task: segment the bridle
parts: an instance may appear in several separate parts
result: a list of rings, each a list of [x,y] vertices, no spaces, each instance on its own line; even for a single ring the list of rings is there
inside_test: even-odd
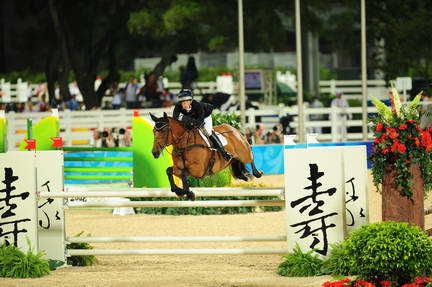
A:
[[[168,141],[170,129],[171,129],[168,122],[158,127],[158,124],[160,124],[160,123],[156,123],[154,127],[154,131],[155,130],[159,132],[162,132],[167,126],[168,128],[168,132],[167,130],[166,135],[164,139],[164,143],[167,143]],[[160,143],[160,137],[156,137],[158,138],[155,138],[157,144],[160,150],[162,151],[164,148]]]

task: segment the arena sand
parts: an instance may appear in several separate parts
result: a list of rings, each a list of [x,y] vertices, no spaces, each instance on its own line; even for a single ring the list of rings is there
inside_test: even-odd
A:
[[[319,286],[332,277],[328,276],[297,278],[280,277],[276,273],[277,266],[283,261],[279,255],[222,255],[194,255],[133,256],[98,256],[98,264],[90,267],[70,267],[62,268],[45,277],[36,279],[0,279],[0,286],[41,286],[45,287],[78,286],[136,286],[169,287],[173,286],[228,287],[255,287],[280,286],[289,287],[306,286]],[[72,236],[82,231],[93,236],[181,236],[242,235],[246,236],[259,235],[278,235],[286,233],[285,215],[280,212],[233,215],[191,216],[167,216],[143,215],[113,216],[109,210],[68,210],[66,214],[67,228],[67,235]],[[224,248],[287,248],[283,242],[247,242],[241,243],[116,243],[94,244],[95,248],[115,249]],[[373,187],[369,176],[369,208],[371,222],[381,221],[381,198]],[[283,186],[283,176],[269,176],[254,181],[271,186]],[[432,220],[426,220],[426,226],[430,228]],[[432,206],[429,201],[424,206]]]

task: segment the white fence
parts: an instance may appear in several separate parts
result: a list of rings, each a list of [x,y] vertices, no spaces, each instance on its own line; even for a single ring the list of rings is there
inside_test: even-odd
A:
[[[61,136],[63,137],[65,146],[88,146],[92,144],[93,131],[97,130],[101,131],[105,128],[123,128],[130,127],[133,114],[132,110],[121,109],[119,110],[71,111],[59,112],[60,120]],[[329,141],[362,140],[361,128],[362,124],[361,117],[362,109],[358,107],[349,108],[344,111],[330,108],[305,108],[305,126],[309,133],[319,133],[317,139],[321,141]],[[293,116],[293,121],[289,124],[294,131],[297,127],[297,107],[292,107],[274,106],[256,110],[250,109],[246,111],[247,126],[253,128],[258,124],[263,124],[266,131],[270,131],[272,127],[278,124],[281,117],[289,115]],[[41,119],[50,115],[50,112],[18,113],[6,113],[8,124],[8,150],[14,150],[19,143],[23,140],[26,134],[26,119],[32,119],[34,123]],[[172,115],[172,109],[167,109],[146,109],[140,110],[140,115],[149,118],[150,112],[160,117],[165,112]],[[358,119],[342,121],[336,116],[341,112],[349,114]],[[319,115],[324,118],[321,120],[311,120],[311,115]],[[376,112],[376,108],[370,107],[367,113],[372,113]],[[351,127],[360,127],[359,132],[353,132]],[[344,135],[343,131],[347,128],[348,132]],[[322,133],[327,128],[328,133]],[[369,133],[369,139],[373,135]],[[260,118],[260,122],[256,120]],[[342,125],[342,129],[338,127]]]
[[[30,87],[27,82],[22,82],[20,78],[17,83],[13,84],[9,82],[5,82],[3,78],[0,81],[0,103],[17,102],[26,102],[29,94],[34,95],[38,85],[32,84]],[[348,99],[361,99],[361,80],[331,80],[329,81],[320,81],[319,84],[321,94],[335,94],[336,90],[342,90],[346,95]],[[368,92],[368,97],[371,98],[373,96],[381,99],[386,98],[388,91],[387,83],[383,80],[367,80]],[[197,94],[213,93],[218,92],[218,87],[216,81],[210,81],[206,82],[198,82],[194,91]],[[177,82],[168,82],[166,79],[165,83],[172,93],[178,93],[181,88],[181,84]],[[238,88],[238,83],[234,83],[234,92],[236,95]],[[105,96],[103,100],[111,101],[111,96]],[[127,84],[125,83],[120,83],[121,88]],[[78,93],[77,98],[78,99],[82,98]],[[33,101],[39,101],[34,96]],[[142,81],[141,85],[145,85]]]

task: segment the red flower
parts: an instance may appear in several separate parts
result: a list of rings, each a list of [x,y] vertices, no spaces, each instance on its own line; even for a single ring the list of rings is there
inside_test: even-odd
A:
[[[380,284],[382,287],[391,287],[391,282],[389,281],[381,281]]]
[[[413,120],[407,120],[407,123],[415,123],[417,121]]]
[[[398,147],[398,152],[400,153],[404,153],[406,150],[406,146],[403,144],[399,144]]]
[[[375,132],[381,132],[383,130],[383,126],[384,126],[382,122],[378,122],[376,126]]]
[[[392,144],[391,148],[391,152],[395,152],[398,148],[398,144],[399,146],[398,142],[396,142]]]
[[[418,125],[416,125],[416,129],[420,131],[421,131],[421,127]]]
[[[407,129],[407,125],[405,124],[400,124],[399,126],[399,130],[403,130]]]
[[[383,148],[382,147],[382,151],[385,155],[386,154],[390,151],[389,148],[385,148],[387,147]]]
[[[417,138],[415,138],[414,141],[416,146],[419,147],[420,145],[420,140]]]

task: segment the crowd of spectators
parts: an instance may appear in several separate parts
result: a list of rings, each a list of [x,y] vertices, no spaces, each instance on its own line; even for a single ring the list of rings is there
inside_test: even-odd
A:
[[[260,124],[259,124],[252,128],[248,127],[245,134],[248,142],[249,142],[249,144],[257,145],[270,144],[281,144],[283,141],[283,135],[282,131],[283,129],[282,124],[275,125],[271,130],[266,132],[265,129],[264,125]]]
[[[44,112],[48,111],[52,108],[56,108],[61,111],[66,110],[85,110],[83,98],[79,90],[76,82],[72,82],[69,86],[69,92],[70,96],[67,100],[63,95],[60,95],[60,90],[58,86],[55,89],[55,95],[50,98],[46,83],[34,85],[29,85],[27,99],[25,102],[22,98],[16,99],[9,103],[3,103],[2,98],[2,94],[0,91],[0,110],[5,110],[7,113],[12,111],[16,113],[29,112]],[[151,99],[145,94],[144,85],[140,84],[135,77],[130,77],[129,81],[125,84],[121,85],[116,82],[107,91],[101,107],[96,107],[93,109],[98,109],[107,110],[125,108],[129,109],[142,108],[151,108],[168,107],[173,106],[176,102],[176,96],[170,92],[168,88],[164,87],[162,81],[158,81],[157,99]]]

